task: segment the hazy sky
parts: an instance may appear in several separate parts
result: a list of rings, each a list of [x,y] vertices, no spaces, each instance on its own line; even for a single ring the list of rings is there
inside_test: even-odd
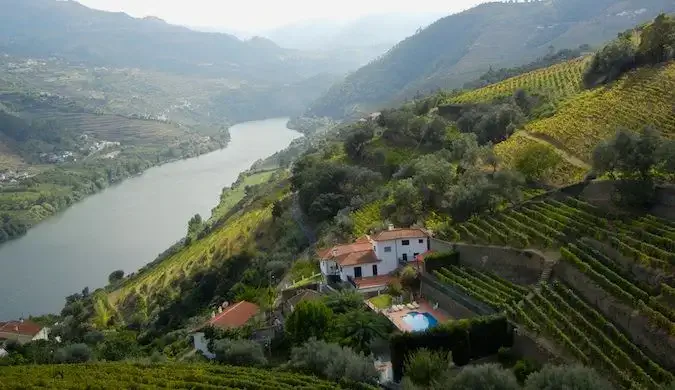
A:
[[[451,13],[468,8],[486,0],[428,0],[424,1],[398,0],[343,0],[339,1],[311,0],[108,0],[77,0],[83,4],[90,7],[111,11],[123,11],[135,17],[157,16],[171,23],[195,26],[221,27],[252,32],[256,32],[307,19],[329,18],[348,19],[369,14],[389,12],[444,12]]]

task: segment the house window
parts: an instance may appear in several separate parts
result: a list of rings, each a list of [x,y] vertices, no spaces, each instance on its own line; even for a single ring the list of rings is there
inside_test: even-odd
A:
[[[408,257],[407,253],[403,253],[402,256],[402,260],[404,261],[408,261]]]
[[[354,277],[357,278],[361,278],[362,276],[362,268],[360,267],[355,267],[354,270]]]
[[[374,265],[372,265],[372,272],[373,276],[377,276],[378,274],[378,269],[376,264]]]
[[[391,252],[392,251],[392,247],[388,246],[386,247],[384,247],[384,252],[387,253]]]
[[[421,244],[424,243],[424,239],[419,239],[418,242],[419,243]]]
[[[410,241],[408,240],[402,240],[402,244],[403,246],[407,246],[410,245]]]

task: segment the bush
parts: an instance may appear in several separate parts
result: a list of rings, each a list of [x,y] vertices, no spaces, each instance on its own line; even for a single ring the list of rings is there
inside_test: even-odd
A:
[[[530,375],[525,384],[525,390],[565,390],[569,389],[580,390],[611,390],[612,386],[597,374],[593,369],[579,366],[547,366],[539,372]]]
[[[588,89],[602,84],[607,84],[619,78],[625,72],[633,68],[636,64],[637,47],[630,37],[625,36],[611,42],[598,52],[594,56],[584,74],[583,79],[584,84]]]
[[[333,313],[329,307],[322,301],[304,301],[299,303],[293,312],[288,318],[285,325],[285,331],[293,342],[300,344],[313,337],[320,339],[325,337],[331,325],[331,320],[333,317]]]
[[[268,363],[266,359],[261,345],[253,341],[247,340],[230,340],[226,339],[213,342],[213,349],[216,361],[220,363],[239,366],[262,366]]]
[[[452,366],[452,358],[450,353],[438,352],[434,352],[424,348],[417,351],[412,355],[407,358],[405,365],[406,376],[413,384],[421,386],[430,386],[434,380],[438,378]]]
[[[558,155],[552,147],[546,144],[537,143],[526,148],[522,153],[517,156],[515,163],[515,169],[522,173],[528,181],[537,182],[546,179],[562,161],[562,157]]]
[[[478,366],[468,367],[464,369],[452,379],[450,388],[454,390],[516,390],[521,389],[511,371],[506,370],[495,364],[487,364]],[[446,383],[444,388],[448,388]]]
[[[296,347],[292,349],[291,356],[289,363],[290,367],[298,371],[337,381],[344,379],[355,382],[376,383],[378,377],[378,373],[375,368],[372,360],[364,355],[356,353],[347,347],[342,347],[336,344],[329,343],[312,339],[300,347]]]
[[[540,370],[541,367],[538,363],[528,359],[519,360],[514,366],[513,371],[515,376],[519,383],[523,384],[530,375]]]
[[[58,349],[55,356],[55,360],[59,363],[84,363],[90,361],[92,358],[92,350],[85,344],[74,344]]]
[[[422,332],[399,333],[392,336],[390,340],[391,359],[395,381],[400,380],[403,375],[405,359],[419,349],[425,348],[434,351],[452,352],[453,363],[458,366],[466,365],[470,360],[484,357],[497,353],[500,347],[512,347],[513,337],[512,331],[506,319],[502,314],[482,317],[446,322]]]

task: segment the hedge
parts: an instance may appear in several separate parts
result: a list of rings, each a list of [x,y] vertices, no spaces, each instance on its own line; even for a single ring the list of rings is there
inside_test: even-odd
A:
[[[511,347],[513,343],[513,332],[504,314],[497,314],[488,316],[445,322],[423,332],[415,332],[397,333],[391,336],[390,343],[392,367],[395,381],[400,381],[403,376],[404,365],[406,358],[420,349],[424,348],[435,351],[451,352],[454,364],[458,366],[466,365],[472,360],[496,354],[500,347]]]

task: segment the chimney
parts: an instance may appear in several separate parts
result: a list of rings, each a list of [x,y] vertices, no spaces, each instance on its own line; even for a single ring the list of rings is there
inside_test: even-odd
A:
[[[337,248],[333,248],[332,251],[332,256],[336,257],[338,253]]]
[[[390,231],[394,230],[394,226],[393,224],[389,224],[388,226],[388,230]]]

